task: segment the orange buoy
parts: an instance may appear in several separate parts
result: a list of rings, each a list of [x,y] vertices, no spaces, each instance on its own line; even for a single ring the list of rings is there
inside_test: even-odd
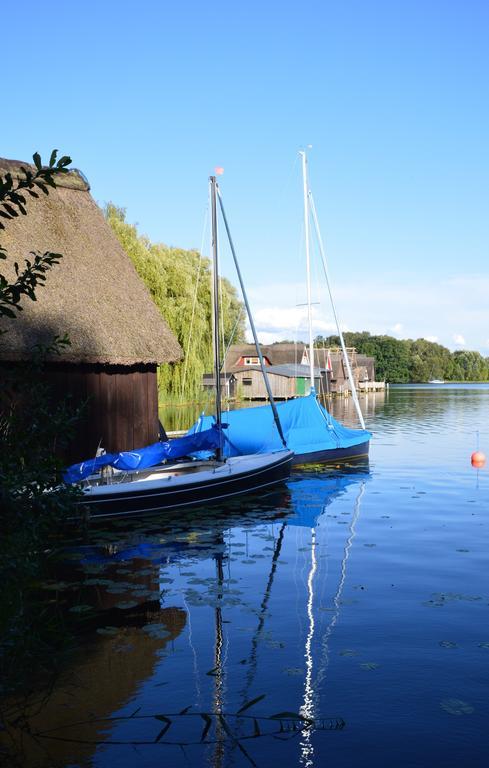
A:
[[[471,462],[472,466],[479,468],[484,466],[486,462],[486,456],[482,451],[478,450],[473,452],[471,456]]]

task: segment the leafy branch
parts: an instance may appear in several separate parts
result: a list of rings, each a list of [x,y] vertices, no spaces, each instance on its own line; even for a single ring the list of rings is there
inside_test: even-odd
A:
[[[33,158],[35,171],[21,166],[20,171],[24,174],[24,178],[14,178],[9,171],[5,176],[0,178],[0,229],[6,229],[2,219],[8,219],[17,218],[21,214],[27,216],[25,192],[31,197],[36,198],[40,197],[37,190],[41,190],[45,195],[49,194],[48,186],[56,188],[55,176],[68,173],[71,160],[70,156],[63,156],[57,160],[57,149],[52,151],[48,165],[44,166],[38,152],[34,153]]]
[[[38,189],[46,195],[50,194],[48,187],[56,188],[56,176],[68,173],[68,166],[72,160],[67,155],[57,159],[57,150],[52,151],[48,165],[43,167],[40,155],[36,152],[33,156],[35,170],[21,166],[20,171],[25,176],[15,179],[9,171],[4,177],[0,176],[0,231],[5,229],[4,220],[10,220],[22,215],[27,215],[25,193],[34,198],[39,198]],[[16,262],[14,266],[16,279],[11,283],[4,275],[0,274],[0,317],[15,318],[17,313],[22,310],[21,301],[24,296],[36,301],[35,289],[45,284],[47,272],[61,260],[62,254],[50,252],[42,253],[31,251],[32,259],[26,259],[22,270]],[[7,256],[6,249],[0,246],[0,259],[5,260]]]

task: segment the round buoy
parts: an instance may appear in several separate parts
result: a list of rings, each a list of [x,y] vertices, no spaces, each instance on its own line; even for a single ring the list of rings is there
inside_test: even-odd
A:
[[[484,466],[486,462],[486,456],[482,451],[478,450],[473,452],[471,456],[471,462],[472,466],[480,468]]]

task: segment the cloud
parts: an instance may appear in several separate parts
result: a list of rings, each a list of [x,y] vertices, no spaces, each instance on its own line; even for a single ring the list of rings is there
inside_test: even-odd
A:
[[[487,330],[489,326],[489,276],[480,274],[466,274],[427,279],[421,282],[411,275],[375,275],[370,278],[350,276],[349,281],[332,287],[342,330],[367,331],[373,334],[389,334],[404,338],[427,338],[453,349],[460,345],[473,349],[486,350],[489,345]],[[277,335],[273,338],[307,338],[307,309],[303,306],[297,306],[305,301],[305,287],[303,283],[277,282],[270,284],[254,284],[249,292],[258,331]],[[313,333],[325,335],[337,333],[327,293],[314,285],[314,301],[319,299],[321,303],[313,305]],[[425,335],[428,327],[431,335]]]
[[[265,307],[257,310],[254,314],[255,325],[259,328],[261,332],[278,332],[288,334],[308,332],[308,314],[307,307],[301,306],[286,307],[275,306],[271,307]],[[335,326],[333,322],[327,321],[320,317],[319,313],[316,307],[312,307],[312,325],[314,334],[329,334],[335,332]]]
[[[439,340],[437,336],[431,335],[424,335],[424,338],[428,341],[434,343],[438,343]]]

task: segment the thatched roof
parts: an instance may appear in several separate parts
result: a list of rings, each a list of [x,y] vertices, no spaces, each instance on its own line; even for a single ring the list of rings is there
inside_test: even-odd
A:
[[[296,344],[290,343],[280,343],[269,345],[260,345],[262,354],[265,357],[269,360],[271,365],[279,365],[291,363],[295,363],[300,364],[302,359],[304,349],[306,345],[302,341]],[[226,356],[225,364],[224,366],[226,370],[234,368],[241,357],[257,357],[256,349],[254,344],[231,345]]]
[[[124,365],[173,362],[182,358],[182,350],[153,302],[149,293],[89,192],[89,185],[81,173],[75,171],[59,179],[59,187],[36,199],[27,199],[27,215],[6,222],[6,229],[0,232],[0,244],[8,251],[8,260],[0,262],[0,270],[7,278],[14,279],[13,263],[17,261],[21,267],[31,251],[51,251],[63,254],[60,264],[53,267],[48,274],[45,286],[37,288],[35,303],[26,297],[22,302],[23,310],[15,320],[1,319],[0,328],[9,332],[0,336],[0,359],[14,361],[28,358],[32,347],[37,344],[46,344],[56,335],[68,334],[72,344],[59,360],[74,363],[98,363]],[[0,175],[10,172],[15,177],[21,167],[29,164],[0,159]]]

